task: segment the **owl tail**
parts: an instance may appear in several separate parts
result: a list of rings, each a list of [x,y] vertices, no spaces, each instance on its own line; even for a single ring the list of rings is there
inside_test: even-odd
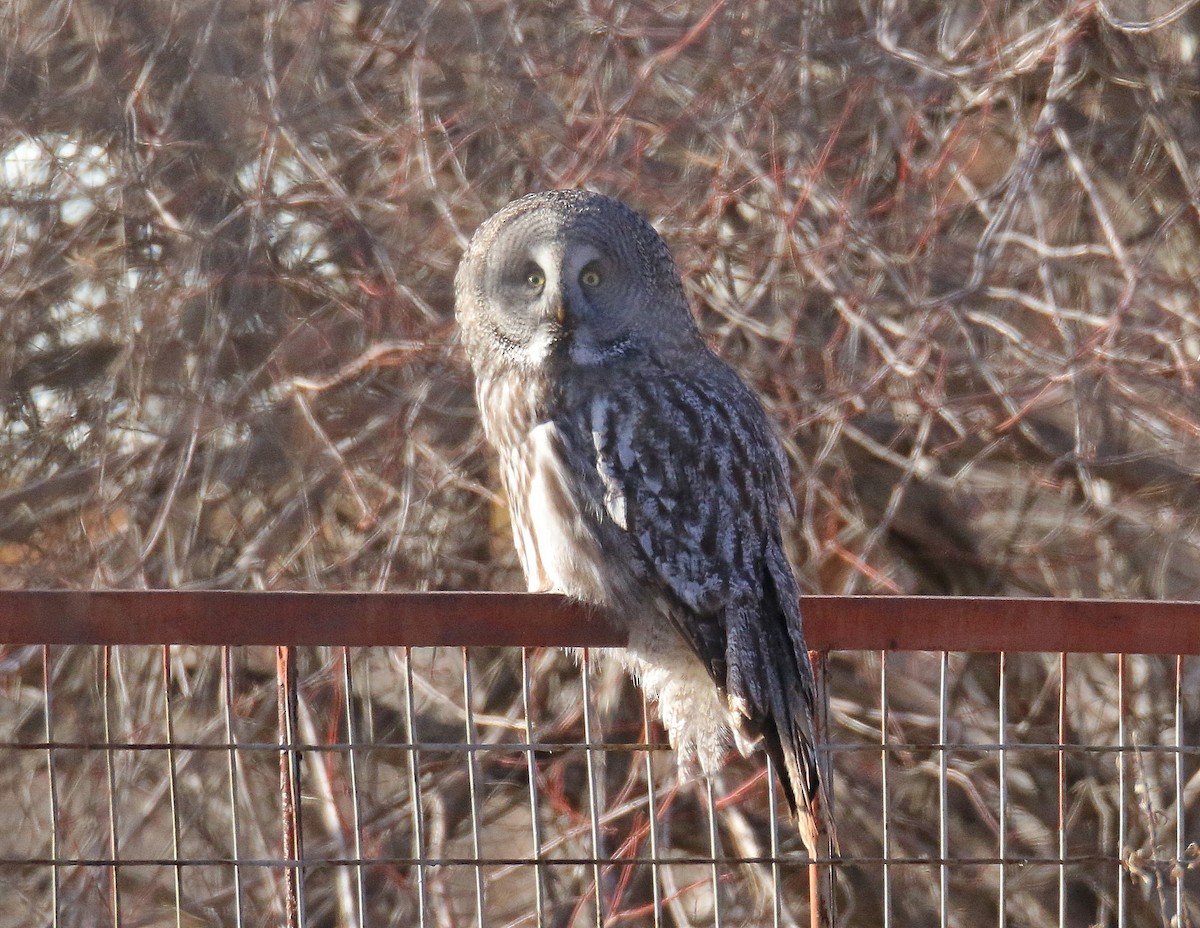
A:
[[[819,851],[836,852],[838,845],[825,787],[814,750],[815,730],[809,694],[800,692],[800,687],[773,686],[772,715],[767,720],[762,734],[763,744],[777,771],[793,818],[810,858],[815,861],[822,855]],[[814,864],[809,867],[811,904],[816,908],[816,925],[831,926],[832,873],[825,880],[821,874],[823,868]]]
[[[830,813],[827,795],[813,746],[815,742],[813,717],[808,707],[808,699],[799,692],[787,692],[794,687],[771,687],[774,695],[771,718],[763,728],[763,745],[777,770],[789,808],[809,856],[814,859],[819,857],[823,837],[829,842],[828,848],[838,849],[836,831]]]

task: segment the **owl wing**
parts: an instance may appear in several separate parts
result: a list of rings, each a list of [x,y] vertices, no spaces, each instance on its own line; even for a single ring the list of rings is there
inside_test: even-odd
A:
[[[630,543],[622,546],[636,561],[637,573],[657,583],[688,617],[680,631],[712,671],[715,683],[725,689],[730,610],[762,604],[766,584],[784,580],[786,596],[796,588],[786,561],[769,556],[768,549],[781,548],[778,510],[791,502],[785,462],[760,405],[736,377],[721,364],[718,377],[671,376],[632,379],[591,395],[585,421],[577,423],[584,466],[596,469],[603,513]],[[798,614],[784,613],[770,617],[799,635],[794,644],[803,645]]]
[[[813,676],[801,627],[797,587],[782,546],[778,509],[792,501],[786,475],[786,462],[759,403],[730,369],[714,360],[707,373],[629,378],[592,393],[577,438],[599,479],[603,513],[626,543],[606,547],[627,552],[635,570],[668,601],[670,619],[706,667],[748,734],[759,735],[779,767],[786,794],[811,850],[814,846],[821,787],[812,747]]]

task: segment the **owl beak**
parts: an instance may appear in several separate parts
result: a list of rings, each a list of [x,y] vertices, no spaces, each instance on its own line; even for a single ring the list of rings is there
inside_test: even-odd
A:
[[[559,293],[556,298],[552,307],[552,315],[556,323],[561,327],[566,328],[571,315],[569,302],[565,294]]]

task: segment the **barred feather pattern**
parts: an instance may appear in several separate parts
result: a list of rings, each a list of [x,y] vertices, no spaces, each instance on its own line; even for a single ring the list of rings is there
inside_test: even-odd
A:
[[[735,373],[704,346],[687,311],[672,263],[667,275],[660,266],[666,249],[634,252],[655,265],[644,276],[653,295],[642,312],[663,316],[621,338],[623,304],[607,314],[599,297],[575,294],[553,263],[570,269],[573,247],[588,256],[601,248],[593,236],[556,225],[552,211],[516,256],[538,255],[549,285],[559,284],[577,320],[573,328],[536,330],[524,341],[503,316],[489,318],[486,293],[479,293],[476,242],[472,243],[457,280],[459,318],[477,378],[477,394],[486,436],[498,452],[518,553],[531,591],[558,591],[602,608],[628,631],[629,647],[618,655],[657,707],[673,744],[684,759],[695,757],[706,772],[716,771],[731,742],[745,753],[760,743],[774,759],[803,840],[814,857],[819,833],[830,831],[813,744],[814,680],[802,629],[796,582],[784,551],[779,514],[792,505],[786,462],[761,405]],[[485,254],[504,249],[503,228],[484,226]],[[618,226],[637,216],[622,206],[611,221]],[[675,283],[666,289],[653,285],[666,277]]]

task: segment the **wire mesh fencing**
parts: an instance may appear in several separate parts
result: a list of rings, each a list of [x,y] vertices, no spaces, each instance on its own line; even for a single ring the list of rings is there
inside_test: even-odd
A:
[[[406,620],[379,634],[380,600],[309,596],[303,622],[284,598],[264,594],[213,613],[211,601],[126,593],[111,612],[75,608],[54,593],[0,605],[0,767],[0,925],[669,926],[809,925],[809,864],[762,756],[737,757],[711,780],[681,773],[652,711],[603,655],[612,633],[596,623],[574,622],[577,657],[542,646],[550,597],[479,598],[476,613],[489,621],[448,623],[473,600],[417,599]],[[1010,615],[1052,614],[1044,602],[830,598],[806,604],[810,639],[819,650],[839,849],[820,863],[836,925],[1200,925],[1200,607],[1136,603],[1103,624],[1065,606],[1048,634],[1077,637],[1070,651],[1015,650]],[[959,634],[941,633],[952,648],[971,635],[992,636],[996,649],[928,650],[930,629],[957,616]],[[1088,627],[1115,629],[1148,654],[1091,654]],[[169,604],[181,602],[196,624],[182,631]],[[147,617],[161,615],[158,644]],[[881,648],[843,647],[853,637]]]

